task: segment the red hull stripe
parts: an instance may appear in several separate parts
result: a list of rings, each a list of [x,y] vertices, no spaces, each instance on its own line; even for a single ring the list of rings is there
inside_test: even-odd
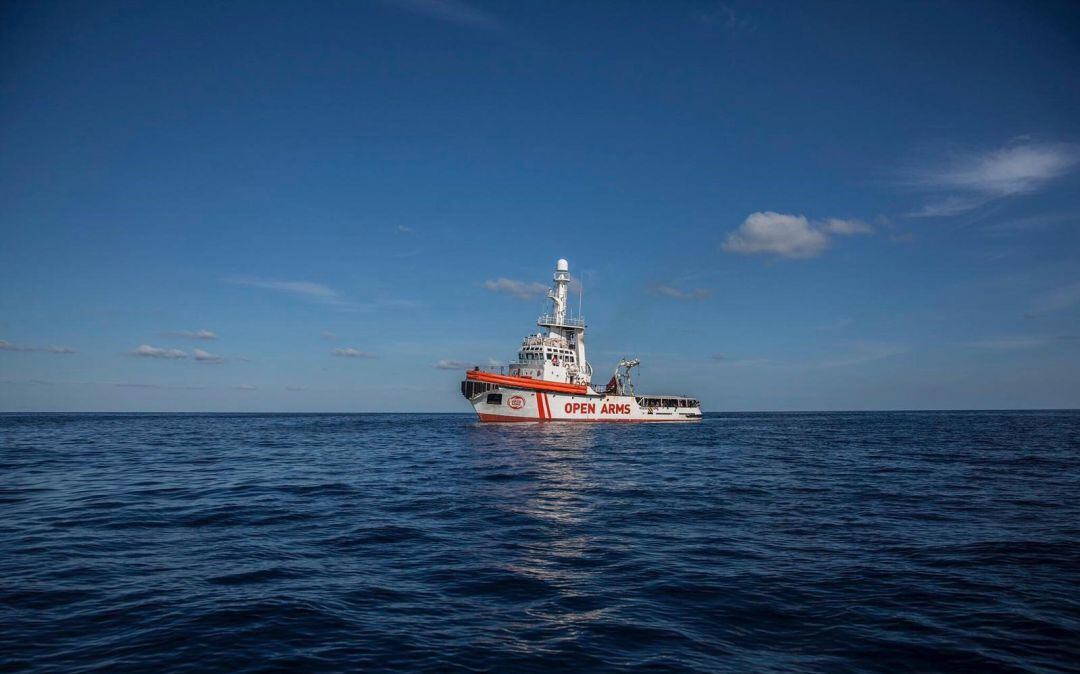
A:
[[[543,397],[542,393],[536,392],[536,402],[538,410],[538,420],[545,420],[545,411]]]
[[[477,371],[467,371],[466,379],[509,387],[537,391],[547,391],[583,395],[587,393],[587,387],[583,385],[570,384],[506,375]]]

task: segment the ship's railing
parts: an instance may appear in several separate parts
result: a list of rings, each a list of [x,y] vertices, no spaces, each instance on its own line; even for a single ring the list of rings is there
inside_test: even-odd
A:
[[[697,399],[689,395],[683,394],[645,395],[634,393],[640,404],[644,400],[653,400],[658,401],[662,400],[683,401],[697,401]],[[617,393],[616,387],[612,386],[592,384],[592,388],[597,394],[606,395],[608,394],[613,395]]]
[[[576,327],[586,328],[585,319],[581,317],[565,317],[560,323],[554,314],[545,314],[540,316],[537,322],[540,325]]]
[[[635,394],[638,404],[646,407],[650,406],[657,407],[691,407],[700,406],[700,401],[688,395],[645,395]],[[674,405],[664,405],[665,402],[674,402]],[[697,403],[693,406],[691,403]]]

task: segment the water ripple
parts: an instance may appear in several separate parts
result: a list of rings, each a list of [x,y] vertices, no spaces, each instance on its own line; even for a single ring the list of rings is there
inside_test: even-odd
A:
[[[1080,412],[713,415],[694,425],[478,425],[468,415],[0,415],[0,670],[45,672],[480,671],[712,672],[1075,671],[1080,658]]]

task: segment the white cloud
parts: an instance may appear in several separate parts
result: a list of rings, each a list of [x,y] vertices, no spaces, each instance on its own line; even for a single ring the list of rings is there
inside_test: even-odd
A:
[[[389,4],[408,12],[436,20],[469,28],[491,31],[503,31],[505,27],[501,20],[491,13],[459,0],[385,0]]]
[[[193,353],[195,361],[202,363],[213,364],[219,364],[225,361],[223,357],[215,355],[201,349],[194,349]]]
[[[398,225],[396,229],[399,233],[406,234],[410,234],[414,233],[414,229],[410,227],[403,225]]]
[[[870,225],[860,220],[852,219],[828,218],[823,223],[823,229],[828,232],[839,235],[848,235],[871,234],[874,230]]]
[[[470,368],[470,364],[464,361],[445,359],[441,359],[433,366],[437,369],[444,370],[461,370]]]
[[[131,355],[135,356],[164,359],[180,359],[187,358],[187,353],[181,350],[161,348],[143,344],[132,351]]]
[[[943,165],[914,171],[908,181],[911,186],[919,189],[951,192],[955,193],[942,200],[927,204],[911,215],[925,217],[937,217],[953,215],[975,209],[991,200],[1035,192],[1066,173],[1080,161],[1080,152],[1076,146],[1062,143],[1039,143],[1023,138],[1008,146],[994,150],[956,155],[945,161]]]
[[[548,288],[542,284],[534,282],[530,283],[506,278],[499,278],[494,280],[487,280],[483,282],[482,286],[489,291],[509,294],[518,298],[528,300],[543,296],[547,293]]]
[[[69,347],[52,345],[43,347],[27,346],[21,346],[13,344],[4,340],[0,340],[0,350],[20,352],[37,352],[61,355],[70,354],[76,354],[75,350]]]
[[[337,348],[332,351],[333,355],[340,357],[359,358],[376,358],[373,354],[361,351],[351,347],[349,348]]]
[[[824,251],[828,244],[828,236],[818,229],[812,228],[806,217],[801,215],[795,216],[768,211],[751,213],[736,231],[730,233],[722,246],[725,251],[743,254],[774,254],[787,258],[805,258],[814,257]]]
[[[687,299],[700,300],[711,296],[712,292],[704,288],[698,288],[686,290],[663,284],[659,284],[653,287],[655,293],[676,299]]]
[[[346,298],[339,292],[323,284],[307,281],[281,281],[245,278],[228,279],[234,284],[250,287],[278,291],[318,303],[345,309],[355,308],[356,304]]]

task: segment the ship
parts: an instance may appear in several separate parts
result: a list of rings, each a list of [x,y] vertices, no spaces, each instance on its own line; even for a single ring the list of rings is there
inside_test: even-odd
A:
[[[593,369],[586,358],[585,321],[581,316],[568,316],[567,306],[571,277],[567,260],[558,259],[551,287],[546,294],[552,304],[550,312],[540,316],[537,322],[539,331],[524,338],[517,355],[517,360],[495,371],[476,366],[467,371],[461,386],[461,393],[472,405],[481,422],[690,422],[702,419],[700,403],[697,399],[681,395],[642,395],[635,392],[631,371],[641,363],[638,358],[622,358],[618,362],[607,385],[592,385]]]

